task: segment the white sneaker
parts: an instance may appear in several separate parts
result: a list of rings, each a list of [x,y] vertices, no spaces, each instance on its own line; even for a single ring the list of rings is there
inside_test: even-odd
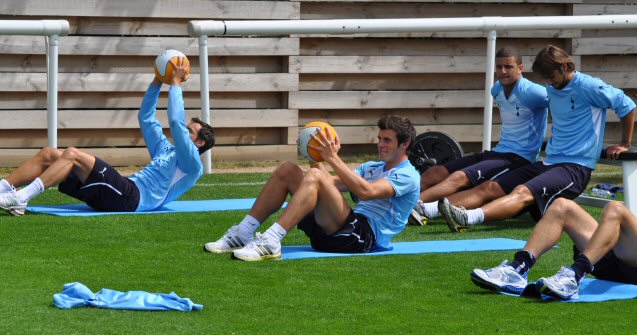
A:
[[[227,253],[240,248],[244,247],[247,242],[249,242],[251,237],[241,237],[239,233],[239,225],[234,225],[218,240],[214,242],[209,242],[204,245],[204,250],[208,252],[219,253]]]
[[[408,224],[422,226],[427,225],[430,219],[426,214],[424,210],[424,204],[419,199],[415,206],[412,210],[408,219]]]
[[[508,261],[504,260],[499,266],[486,270],[474,269],[471,274],[471,279],[473,283],[483,288],[494,290],[499,292],[501,291],[518,295],[522,293],[528,282],[527,278],[528,272],[521,276],[514,268],[510,266]]]
[[[234,258],[246,261],[257,261],[271,259],[277,259],[281,258],[281,245],[280,241],[275,241],[258,232],[252,241],[251,241],[243,248],[233,251],[233,258]]]
[[[450,230],[455,233],[461,233],[468,229],[469,225],[467,224],[468,218],[466,211],[468,211],[463,207],[458,207],[451,204],[446,197],[439,200],[438,205],[439,210],[440,214],[444,217],[447,223]]]
[[[540,293],[563,300],[578,299],[579,297],[578,293],[580,284],[575,277],[575,272],[569,267],[564,266],[554,275],[547,278],[540,278],[537,283],[538,287],[540,287]]]
[[[14,216],[20,216],[25,214],[25,210],[27,206],[27,202],[21,203],[17,194],[17,192],[14,188],[12,191],[3,193],[0,194],[0,208],[4,210],[10,214]]]

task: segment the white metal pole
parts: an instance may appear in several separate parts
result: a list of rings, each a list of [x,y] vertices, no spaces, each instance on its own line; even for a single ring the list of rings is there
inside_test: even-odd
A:
[[[207,35],[201,35],[198,37],[199,45],[200,79],[201,112],[202,117],[202,121],[211,124],[210,120],[209,85],[208,52],[207,48],[208,46],[208,40]],[[208,150],[203,155],[204,173],[212,173],[212,150]]]
[[[493,98],[491,94],[491,88],[494,82],[495,62],[496,36],[496,30],[489,30],[487,37],[487,56],[486,62],[487,66],[485,79],[484,100],[483,132],[483,137],[482,150],[490,150],[491,146],[492,122]]]
[[[58,87],[57,83],[58,65],[58,55],[59,35],[50,35],[47,40],[48,41],[47,54],[47,113],[48,135],[48,142],[50,147],[57,148],[57,99]]]

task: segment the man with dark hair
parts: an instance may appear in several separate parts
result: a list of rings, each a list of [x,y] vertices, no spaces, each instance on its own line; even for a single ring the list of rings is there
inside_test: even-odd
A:
[[[565,51],[557,47],[549,45],[539,52],[533,65],[533,70],[548,82],[547,89],[552,119],[552,134],[546,149],[546,157],[543,161],[519,168],[496,178],[498,188],[482,189],[482,185],[469,191],[480,201],[487,204],[480,208],[469,210],[452,205],[446,197],[441,200],[440,207],[451,230],[457,232],[466,229],[471,225],[486,221],[501,220],[513,217],[528,210],[536,221],[542,217],[550,204],[558,198],[574,199],[584,191],[602,151],[607,109],[612,108],[620,119],[622,130],[621,144],[610,145],[606,152],[609,158],[616,159],[620,153],[628,150],[631,146],[636,104],[621,90],[613,87],[600,80],[574,70],[574,63]],[[487,203],[490,199],[483,195],[491,192],[503,196]]]
[[[530,81],[521,75],[524,68],[519,50],[511,46],[505,46],[496,53],[496,76],[498,80],[490,90],[499,109],[502,121],[499,143],[492,150],[466,156],[452,161],[444,165],[432,166],[421,175],[421,191],[420,198],[410,217],[410,223],[424,225],[431,219],[439,216],[438,200],[447,196],[452,203],[472,208],[471,199],[463,190],[474,187],[515,168],[533,163],[537,160],[546,133],[548,109],[548,100],[545,88]]]
[[[129,178],[122,177],[114,168],[104,161],[92,155],[71,147],[63,151],[55,148],[46,147],[0,182],[0,208],[16,216],[23,215],[28,202],[48,188],[59,184],[59,191],[84,202],[98,211],[120,211],[125,212],[150,211],[176,199],[192,187],[203,173],[203,167],[199,155],[213,146],[215,142],[214,130],[196,117],[186,126],[181,84],[189,78],[187,60],[182,57],[176,62],[168,97],[168,120],[174,144],[170,143],[162,131],[162,126],[155,117],[157,103],[162,83],[156,77],[149,86],[142,103],[138,116],[141,130],[152,160],[144,169],[134,174]],[[18,191],[14,187],[26,186]]]
[[[380,161],[366,162],[353,171],[339,158],[340,141],[338,137],[332,138],[331,132],[322,132],[313,137],[320,145],[312,146],[332,168],[337,175],[331,175],[322,163],[311,164],[309,171],[305,175],[299,166],[290,162],[285,162],[276,169],[260,193],[248,215],[238,224],[233,226],[218,240],[205,245],[204,250],[217,253],[233,252],[233,258],[249,261],[281,258],[281,239],[296,225],[310,238],[313,249],[324,252],[365,253],[377,248],[389,248],[391,238],[403,230],[410,212],[419,197],[419,173],[408,161],[407,153],[415,138],[415,128],[407,118],[394,115],[385,115],[378,122],[378,149]],[[291,199],[278,220],[262,234],[255,232],[264,221],[282,207],[289,194]],[[360,199],[356,206],[352,209],[341,192],[350,191]]]
[[[523,250],[516,253],[512,262],[505,261],[499,266],[488,270],[474,269],[471,274],[471,280],[477,285],[484,288],[516,294],[520,294],[526,286],[529,271],[540,257],[558,243],[563,232],[567,233],[574,243],[573,264],[569,267],[564,266],[553,276],[539,279],[537,284],[542,293],[562,300],[577,299],[581,280],[589,273],[600,279],[633,284],[637,284],[637,217],[619,202],[609,202],[603,211],[599,223],[589,214],[572,200],[560,198],[551,205],[544,216],[537,224]]]

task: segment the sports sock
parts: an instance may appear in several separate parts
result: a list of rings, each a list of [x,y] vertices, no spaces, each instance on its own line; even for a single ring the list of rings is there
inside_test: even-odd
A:
[[[580,282],[582,278],[593,271],[594,267],[588,258],[581,252],[575,259],[574,263],[571,265],[571,269],[575,272],[575,277],[578,283]]]
[[[0,179],[0,193],[3,193],[12,191],[13,187],[12,186],[6,179],[2,179],[1,181]]]
[[[483,208],[476,208],[478,209],[466,210],[467,218],[467,224],[471,225],[476,224],[478,224],[484,222],[484,213],[482,209]]]
[[[45,190],[43,183],[39,177],[34,180],[30,184],[23,188],[19,191],[17,193],[18,198],[21,203],[26,203],[36,196],[44,192]]]
[[[276,222],[272,225],[272,226],[265,231],[264,235],[270,239],[279,242],[286,236],[287,232],[285,229]]]
[[[261,223],[256,219],[250,215],[246,215],[246,217],[240,222],[238,230],[239,235],[243,237],[249,237],[251,238],[259,227]]]
[[[439,210],[438,207],[438,200],[434,202],[422,203],[422,207],[426,216],[430,218],[434,218],[440,216]]]
[[[532,268],[535,263],[535,259],[533,255],[528,251],[523,250],[516,252],[513,262],[509,265],[512,267],[521,275],[527,272]]]

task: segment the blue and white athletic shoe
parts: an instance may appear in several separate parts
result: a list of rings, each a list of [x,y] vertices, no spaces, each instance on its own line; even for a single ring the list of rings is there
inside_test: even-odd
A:
[[[232,258],[248,261],[258,261],[270,259],[277,259],[281,258],[281,245],[280,241],[273,240],[260,233],[257,233],[254,239],[248,243],[245,247],[233,251]]]
[[[27,202],[21,203],[15,189],[13,189],[9,192],[3,193],[0,194],[0,209],[1,209],[14,216],[20,216],[25,214],[26,206],[27,208]]]
[[[204,250],[208,252],[219,253],[227,253],[240,248],[244,247],[246,243],[250,241],[251,237],[241,237],[239,233],[239,225],[234,225],[218,240],[214,242],[210,242],[204,245]]]
[[[547,278],[540,278],[537,283],[541,293],[561,300],[579,299],[579,291],[580,283],[576,280],[574,271],[569,267],[564,266],[554,275]]]
[[[475,269],[471,272],[471,279],[473,283],[480,287],[487,289],[514,294],[520,295],[527,285],[528,279],[527,281],[528,272],[521,276],[514,268],[510,266],[508,261],[506,260],[498,266],[487,270]]]

